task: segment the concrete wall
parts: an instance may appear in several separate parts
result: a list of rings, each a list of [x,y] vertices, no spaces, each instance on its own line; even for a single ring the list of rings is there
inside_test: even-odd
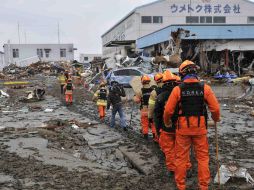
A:
[[[74,51],[73,44],[4,44],[5,62],[7,63],[5,64],[16,63],[18,64],[25,60],[27,60],[31,59],[31,63],[33,63],[35,59],[33,58],[38,57],[37,53],[37,49],[42,49],[43,51],[43,57],[41,57],[42,62],[43,61],[73,61],[74,59]],[[19,57],[14,59],[13,55],[13,49],[18,49],[19,51]],[[66,57],[60,57],[60,49],[66,49]],[[45,49],[50,49],[49,57],[46,57]]]
[[[136,9],[133,14],[132,14],[120,23],[114,27],[107,33],[102,37],[102,45],[104,45],[108,42],[116,40],[135,40],[145,35],[149,34],[167,26],[177,24],[186,24],[186,16],[213,16],[211,17],[220,16],[226,16],[226,24],[248,24],[247,20],[248,16],[254,16],[254,3],[246,0],[190,0],[166,0],[164,1],[159,1],[150,5],[141,7]],[[151,23],[147,24],[141,23],[141,16],[163,16],[163,23],[159,24]],[[108,57],[112,57],[115,53],[119,53],[120,51],[124,50],[124,47],[119,47],[107,48],[103,47],[103,56]],[[215,6],[220,5],[220,12],[215,12]],[[204,7],[211,6],[211,12],[207,11]],[[225,6],[230,7],[228,13],[225,13]],[[192,12],[190,8],[188,12],[188,6],[192,8],[193,10]],[[185,5],[185,8],[182,12],[181,10]],[[177,6],[177,12],[175,8],[172,8]],[[238,6],[241,8],[238,10]],[[202,8],[200,11],[200,6]]]

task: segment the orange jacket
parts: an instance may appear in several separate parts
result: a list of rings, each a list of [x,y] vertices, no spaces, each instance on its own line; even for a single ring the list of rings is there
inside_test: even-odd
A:
[[[178,118],[177,127],[176,133],[182,135],[202,135],[207,134],[207,129],[205,121],[205,117],[203,116],[200,117],[200,126],[198,129],[198,117],[196,116],[191,116],[189,117],[190,127],[188,127],[186,118],[184,117],[180,117]],[[173,90],[165,106],[164,117],[164,123],[168,125],[169,125],[170,121],[170,118],[173,116],[175,109],[179,102],[181,98],[181,92],[180,87],[176,86]],[[220,106],[210,86],[209,86],[205,84],[204,87],[204,98],[212,115],[212,119],[217,122],[219,121],[220,117]],[[183,81],[186,83],[193,83],[200,82],[196,79],[187,79]]]

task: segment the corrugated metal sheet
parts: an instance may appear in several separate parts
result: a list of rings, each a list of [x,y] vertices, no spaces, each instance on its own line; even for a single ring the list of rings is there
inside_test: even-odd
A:
[[[137,48],[141,49],[147,47],[160,43],[170,40],[169,39],[172,31],[176,31],[178,28],[182,28],[190,31],[190,35],[189,37],[185,37],[182,39],[188,39],[209,40],[219,40],[226,39],[224,40],[239,39],[254,39],[254,25],[172,25],[160,30],[140,38],[136,41],[137,47]],[[192,34],[196,34],[193,37]]]

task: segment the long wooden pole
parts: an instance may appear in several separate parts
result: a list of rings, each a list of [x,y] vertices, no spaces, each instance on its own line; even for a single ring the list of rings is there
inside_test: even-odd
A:
[[[216,148],[216,155],[217,167],[218,179],[218,183],[220,187],[220,173],[219,158],[219,150],[218,139],[218,135],[217,124],[215,121],[215,134]]]

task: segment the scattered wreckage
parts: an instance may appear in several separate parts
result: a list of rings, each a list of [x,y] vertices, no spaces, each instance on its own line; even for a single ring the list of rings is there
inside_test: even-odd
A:
[[[28,91],[26,92],[26,96],[22,97],[21,98],[19,101],[24,102],[36,102],[44,100],[45,89],[43,88],[36,88],[32,91]]]
[[[246,168],[240,167],[235,164],[230,164],[226,165],[221,165],[220,169],[219,170],[219,174],[217,173],[214,179],[214,183],[218,183],[222,185],[226,184],[229,180],[231,178],[244,178],[248,184],[249,182],[253,187],[254,185],[254,180],[248,172]]]

